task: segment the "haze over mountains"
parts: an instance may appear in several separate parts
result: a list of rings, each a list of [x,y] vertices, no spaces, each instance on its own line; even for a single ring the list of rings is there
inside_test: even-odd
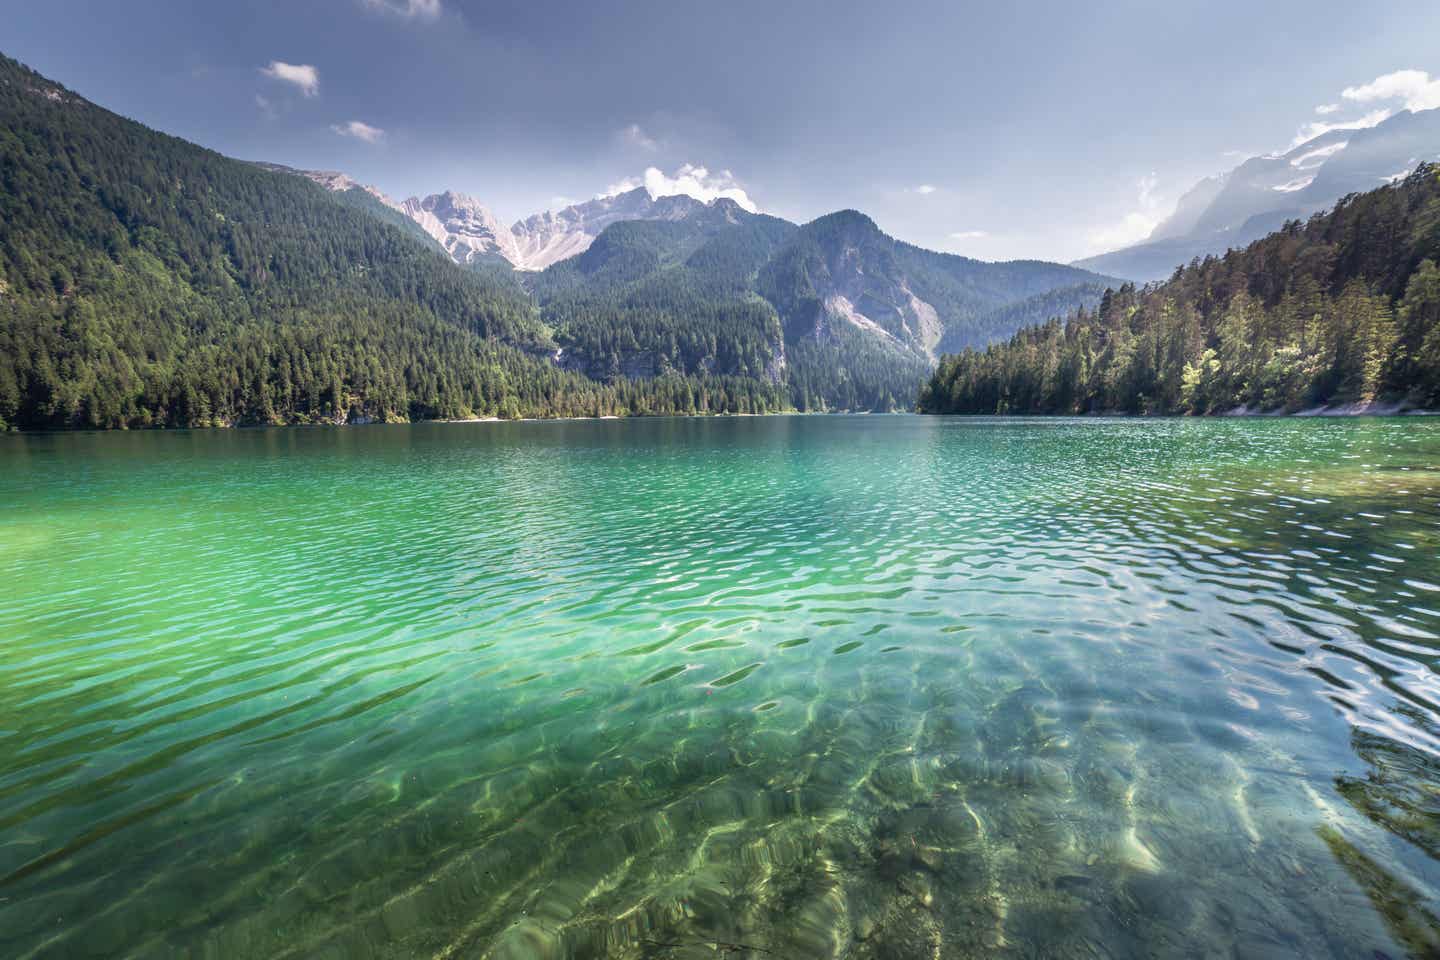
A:
[[[1228,173],[1202,180],[1181,198],[1173,215],[1158,225],[1144,244],[1076,261],[1075,266],[1140,282],[1166,279],[1192,259],[1241,248],[1280,228],[1288,220],[1302,220],[1333,207],[1343,196],[1367,192],[1404,178],[1421,163],[1440,159],[1440,109],[1401,112],[1368,129],[1331,129],[1285,152],[1250,158]]]

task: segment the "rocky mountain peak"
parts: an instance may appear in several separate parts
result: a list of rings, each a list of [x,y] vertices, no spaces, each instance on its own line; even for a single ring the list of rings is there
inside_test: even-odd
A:
[[[486,259],[501,258],[513,264],[517,262],[514,239],[510,231],[504,228],[488,208],[473,197],[452,190],[422,198],[408,198],[402,206],[404,212],[446,249],[457,262],[464,264]]]

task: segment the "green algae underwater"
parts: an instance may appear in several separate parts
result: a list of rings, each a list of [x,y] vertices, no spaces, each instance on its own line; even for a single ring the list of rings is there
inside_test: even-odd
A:
[[[0,437],[0,953],[10,957],[851,957],[1436,956],[1440,951],[1440,525],[1440,422],[1423,419],[1247,420],[963,420],[892,416],[503,423]]]

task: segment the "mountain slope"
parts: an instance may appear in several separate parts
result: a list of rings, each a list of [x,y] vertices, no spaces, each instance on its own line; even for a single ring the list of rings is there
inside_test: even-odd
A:
[[[545,319],[560,346],[557,362],[595,377],[651,377],[675,372],[692,375],[718,373],[780,383],[784,372],[784,349],[774,311],[748,289],[754,270],[797,228],[776,218],[748,213],[723,198],[708,206],[694,203],[688,216],[674,220],[624,221],[608,226],[583,254],[549,267],[530,281]]]
[[[1344,196],[1371,190],[1405,176],[1420,163],[1440,159],[1440,110],[1400,113],[1372,128],[1357,130],[1332,130],[1282,154],[1251,158],[1224,176],[1204,180],[1182,198],[1174,215],[1159,225],[1146,243],[1076,262],[1077,266],[1142,282],[1167,278],[1179,267],[1194,259],[1244,247],[1278,229],[1286,220],[1303,219],[1331,207]]]
[[[639,220],[676,220],[686,217],[706,204],[685,195],[652,198],[643,186],[626,192],[570,206],[559,211],[536,214],[513,225],[511,229],[517,250],[516,267],[525,270],[540,270],[581,253],[611,224]]]
[[[1100,303],[1106,290],[1113,286],[1120,286],[1120,282],[1090,281],[1052,289],[991,310],[977,317],[970,324],[948,328],[936,349],[939,354],[957,353],[967,348],[982,349],[992,343],[1007,339],[1019,330],[1054,318],[1067,316],[1081,309],[1092,309]]]
[[[1440,403],[1440,168],[1426,163],[1399,184],[1346,198],[1331,212],[1273,234],[1245,249],[1183,268],[1168,282],[1139,292],[1131,285],[1106,295],[1098,309],[1022,330],[1006,343],[946,358],[920,395],[920,410],[935,413],[1215,413],[1234,409],[1292,411],[1320,405],[1391,402],[1433,407]]]
[[[1064,283],[1071,296],[1056,303],[1094,303],[1103,289],[1103,278],[1065,266],[1038,263],[989,264],[922,250],[893,240],[862,215],[848,210],[801,226],[743,210],[730,200],[694,204],[676,219],[619,222],[605,229],[584,254],[552,266],[528,281],[560,346],[559,363],[597,378],[716,373],[752,377],[789,385],[791,402],[799,409],[888,409],[904,405],[933,365],[935,348],[947,334],[963,341],[1011,333],[1027,314],[1006,317],[994,311],[1024,301],[1034,292],[1045,298]]]
[[[1106,278],[1071,267],[1035,261],[988,263],[926,250],[898,241],[882,232],[869,218],[855,211],[842,211],[808,223],[758,276],[758,291],[775,305],[789,334],[821,337],[843,327],[867,331],[894,348],[931,362],[941,339],[947,335],[963,342],[985,338],[976,321],[996,310],[1035,295],[1078,284],[1106,282]]]

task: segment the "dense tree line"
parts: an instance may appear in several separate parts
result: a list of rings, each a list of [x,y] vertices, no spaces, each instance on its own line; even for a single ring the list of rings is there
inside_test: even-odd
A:
[[[946,357],[919,396],[919,409],[936,413],[1218,413],[1237,409],[1291,411],[1316,406],[1378,400],[1434,407],[1440,400],[1440,167],[1424,164],[1402,182],[1342,200],[1332,212],[1294,223],[1242,250],[1190,263],[1166,282],[1141,289],[1126,285],[1107,293],[1098,307],[1022,330],[1005,343]]]

